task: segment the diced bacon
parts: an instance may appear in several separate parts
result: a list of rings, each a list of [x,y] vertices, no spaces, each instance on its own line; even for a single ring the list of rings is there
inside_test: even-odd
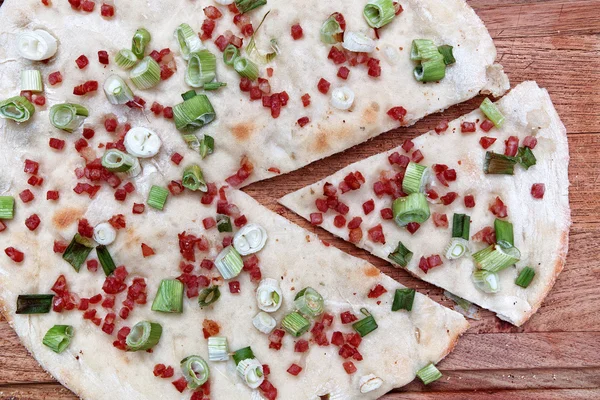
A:
[[[86,262],[86,266],[89,272],[95,272],[98,270],[99,262],[96,260],[89,260]]]
[[[229,39],[227,39],[224,35],[221,35],[215,40],[215,44],[220,51],[223,52],[229,43]]]
[[[379,77],[381,74],[381,68],[379,59],[371,58],[367,61],[368,71],[368,75],[372,77]]]
[[[333,60],[334,64],[338,65],[343,63],[347,61],[347,60],[346,56],[344,52],[339,50],[336,46],[332,46],[328,55],[328,59]]]
[[[311,98],[309,94],[307,93],[301,97],[302,102],[304,107],[308,107],[309,106],[311,102]]]
[[[159,115],[163,112],[164,108],[162,105],[154,101],[150,109],[154,114],[158,116]]]
[[[348,344],[343,344],[338,353],[342,358],[346,359],[352,357],[356,350]]]
[[[83,69],[89,64],[89,60],[88,59],[85,55],[80,55],[75,61],[79,69]]]
[[[24,165],[24,172],[30,174],[35,175],[38,173],[39,167],[39,163],[36,162],[28,159],[26,159]]]
[[[412,234],[416,233],[416,231],[420,228],[420,224],[415,222],[408,223],[406,227],[408,232]]]
[[[345,369],[346,373],[350,375],[356,372],[357,370],[353,362],[349,361],[343,363],[344,371]]]
[[[25,220],[25,224],[27,228],[31,231],[35,231],[39,225],[41,221],[38,215],[37,214],[33,214]]]
[[[369,239],[374,242],[384,244],[386,243],[384,234],[382,228],[382,226],[383,225],[379,224],[374,227],[368,230]]]
[[[461,133],[469,133],[476,132],[476,124],[477,123],[464,121],[464,122],[461,123]]]
[[[203,9],[204,14],[209,18],[214,20],[218,19],[222,17],[222,15],[221,11],[217,8],[213,6],[208,6]]]
[[[234,35],[232,35],[229,39],[229,43],[233,45],[239,49],[240,48],[243,46],[243,39]]]
[[[512,156],[513,157],[517,155],[519,141],[518,137],[514,136],[510,136],[505,142],[505,150],[504,154],[508,156]]]
[[[46,103],[46,98],[42,95],[35,95],[33,98],[34,105],[35,104],[39,106],[44,106]]]
[[[78,232],[81,236],[89,238],[92,238],[93,234],[93,228],[89,223],[87,219],[80,219],[78,223]]]
[[[407,110],[403,107],[399,106],[391,108],[387,111],[387,115],[394,120],[402,122],[407,113]]]
[[[418,163],[424,159],[424,157],[421,151],[419,150],[417,150],[413,152],[411,157],[413,162]]]
[[[362,222],[362,218],[360,217],[354,217],[348,224],[348,228],[351,230],[360,227],[360,226]]]
[[[87,147],[88,147],[88,143],[85,139],[81,138],[75,142],[74,146],[77,152],[81,152],[81,150]]]
[[[349,241],[352,243],[359,243],[362,239],[363,234],[361,229],[359,228],[354,228],[356,229],[351,229],[349,233]]]
[[[472,237],[473,241],[484,242],[490,245],[495,243],[496,241],[495,231],[493,227],[487,226],[482,229],[474,235]]]
[[[294,40],[299,40],[303,35],[303,30],[299,23],[292,25],[291,30],[291,35]]]
[[[438,123],[438,124],[434,129],[435,131],[438,135],[447,130],[449,125],[448,124],[448,120],[443,120]]]
[[[177,380],[172,382],[172,383],[179,392],[182,393],[186,389],[187,385],[187,380],[184,378],[186,377],[182,377]]]
[[[300,127],[304,127],[306,125],[310,122],[310,120],[307,116],[300,118],[297,122]]]
[[[173,119],[173,108],[171,107],[165,107],[163,111],[163,114],[164,118],[169,119]]]
[[[320,225],[323,221],[323,217],[322,213],[311,213],[310,216],[310,220],[313,225]]]
[[[345,215],[349,212],[349,208],[345,203],[339,202],[338,202],[336,207],[336,211],[341,214],[344,215]]]
[[[438,199],[439,195],[438,194],[435,190],[431,189],[426,192],[428,198],[433,200]]]
[[[296,342],[294,349],[295,352],[299,353],[303,353],[307,351],[309,347],[309,342],[303,339],[301,339]]]
[[[336,226],[338,228],[343,228],[346,224],[346,219],[345,217],[341,215],[337,215],[334,219],[334,226]]]
[[[541,199],[544,197],[545,191],[545,184],[543,183],[536,183],[532,185],[531,192],[532,197],[536,199]]]
[[[454,192],[448,192],[447,194],[439,198],[441,199],[442,204],[447,205],[451,204],[458,196],[458,193]]]
[[[346,80],[348,78],[350,70],[347,67],[343,66],[339,68],[337,75],[339,77],[342,79]]]
[[[49,84],[53,86],[63,81],[63,79],[62,75],[60,71],[56,71],[56,72],[51,73],[48,78]]]
[[[387,290],[381,284],[377,284],[376,286],[371,289],[368,295],[368,298],[377,298],[381,296],[383,294],[387,292]],[[358,347],[358,345],[355,345],[355,347]]]
[[[322,78],[321,78],[318,83],[317,87],[320,93],[321,92],[323,94],[327,94],[330,88],[331,84],[326,80]]]
[[[149,246],[144,243],[141,244],[142,254],[144,258],[149,257],[155,254],[154,250]]]
[[[496,197],[494,203],[490,204],[489,209],[496,217],[500,218],[504,218],[508,217],[507,208],[503,202],[500,198],[501,197]]]
[[[236,174],[231,176],[226,179],[226,182],[230,185],[235,187],[240,185],[250,176],[254,169],[253,165],[245,155],[240,162],[240,169],[236,173]]]
[[[108,18],[113,17],[115,14],[115,10],[114,6],[104,3],[103,3],[101,7],[101,14],[103,17]]]
[[[99,63],[106,65],[110,64],[109,63],[109,56],[107,52],[103,50],[99,51],[98,50],[98,55]]]
[[[89,128],[84,128],[83,131],[82,135],[84,138],[89,140],[93,138],[95,134],[95,132],[93,129]]]
[[[464,204],[466,208],[473,208],[475,205],[475,200],[473,195],[466,195],[464,198]]]
[[[528,148],[533,149],[536,147],[537,143],[537,139],[533,136],[528,136],[524,138],[523,142],[523,146]]]
[[[229,289],[231,294],[236,294],[240,293],[240,282],[238,281],[232,281],[228,282]]]
[[[27,203],[31,201],[35,198],[34,194],[28,189],[26,189],[20,193],[19,194],[20,199],[25,203]]]
[[[112,227],[118,230],[121,229],[125,229],[126,227],[126,220],[124,215],[122,214],[116,214],[110,218],[108,222],[109,222]]]
[[[480,138],[479,142],[482,148],[487,149],[498,139],[495,138],[484,136]]]
[[[331,342],[334,345],[338,347],[341,347],[345,342],[344,336],[341,332],[337,331],[335,332],[333,332]]]
[[[375,208],[375,204],[373,199],[363,202],[362,207],[365,214],[366,215],[370,214],[374,209]]]
[[[380,211],[381,218],[385,220],[389,220],[393,219],[393,212],[391,208],[385,208]]]
[[[342,324],[347,324],[352,323],[358,320],[358,319],[355,315],[348,311],[346,311],[342,313],[341,312],[340,316]]]
[[[394,152],[388,156],[388,160],[392,165],[395,164],[400,166],[401,167],[406,168],[410,161],[408,157],[404,155],[400,155],[398,152]]]
[[[406,153],[409,153],[412,148],[414,147],[414,143],[410,139],[406,139],[401,146]]]
[[[488,132],[494,127],[494,123],[489,120],[485,119],[480,125],[480,127],[484,132]]]
[[[68,247],[68,243],[61,241],[54,241],[53,249],[54,253],[63,254],[67,247]]]
[[[294,376],[297,376],[302,370],[302,368],[296,364],[292,364],[287,370],[288,373]]]
[[[432,215],[433,220],[436,227],[440,227],[447,228],[449,224],[448,223],[448,219],[446,215],[447,214],[435,213],[435,211]]]
[[[328,208],[327,202],[326,200],[321,198],[317,198],[315,201],[316,208],[320,211],[324,213],[325,212],[327,212]]]
[[[181,182],[182,181],[176,180],[178,181],[172,180],[167,186],[170,193],[175,196],[179,195],[184,192],[184,187]]]
[[[212,38],[212,34],[216,26],[215,22],[213,20],[209,19],[205,19],[202,24],[201,27],[202,34],[200,39],[204,41]]]
[[[63,149],[65,145],[65,141],[60,139],[54,138],[50,138],[49,141],[49,146],[54,149],[57,150],[61,150]]]
[[[115,132],[118,126],[118,122],[116,118],[108,118],[104,120],[104,125],[107,132]]]
[[[32,186],[37,186],[42,184],[44,180],[44,179],[37,176],[33,175],[27,181],[28,184]]]

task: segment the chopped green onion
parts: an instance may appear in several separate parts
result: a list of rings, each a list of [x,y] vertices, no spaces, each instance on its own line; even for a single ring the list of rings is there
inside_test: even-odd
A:
[[[435,82],[440,80],[444,78],[445,74],[446,66],[444,62],[444,57],[438,52],[437,56],[427,60],[423,60],[420,65],[417,65],[414,70],[414,75],[417,81],[422,82]]]
[[[393,253],[389,253],[388,258],[405,268],[412,258],[413,254],[410,250],[405,247],[401,241],[399,241],[397,246]]]
[[[392,21],[395,15],[395,8],[392,0],[373,0],[365,6],[363,11],[363,15],[367,22],[370,27],[374,28],[380,28]]]
[[[189,149],[193,150],[194,151],[199,151],[200,149],[201,142],[196,135],[197,134],[190,133],[192,134],[183,134],[182,137],[184,140]]]
[[[133,168],[136,163],[135,157],[116,149],[110,149],[105,152],[102,158],[102,166],[111,172],[126,172]]]
[[[210,374],[208,365],[204,359],[199,356],[193,355],[187,357],[182,360],[180,364],[184,377],[188,383],[188,388],[194,390],[203,385],[208,379]]]
[[[453,217],[452,234],[452,238],[461,238],[468,241],[470,236],[470,215],[455,213]]]
[[[419,192],[420,193],[412,193],[405,197],[400,197],[393,201],[393,207],[392,205],[394,219],[398,226],[405,226],[412,222],[416,222],[420,224],[426,221],[430,216],[429,204],[425,195]]]
[[[190,86],[197,88],[203,87],[204,84],[213,81],[216,75],[216,57],[209,50],[201,50],[195,53],[191,53],[185,78],[185,82]]]
[[[17,301],[16,314],[42,314],[49,313],[52,307],[53,294],[33,294],[29,295],[18,295]]]
[[[192,89],[182,94],[181,96],[184,101],[192,98],[197,96],[197,95],[196,91]]]
[[[202,43],[199,37],[187,23],[183,23],[177,28],[175,32],[175,36],[179,44],[182,56],[185,60],[190,60],[190,54],[200,51],[203,47]]]
[[[106,276],[109,276],[116,268],[115,264],[110,253],[105,245],[98,245],[96,249],[97,256],[100,263]]]
[[[258,360],[254,358],[249,358],[239,362],[236,369],[238,374],[251,389],[256,389],[263,383],[265,378],[262,364]]]
[[[43,90],[43,84],[41,72],[38,70],[22,70],[21,73],[21,91],[42,92]]]
[[[236,365],[237,365],[242,361],[247,359],[251,359],[255,358],[254,354],[251,348],[252,347],[245,347],[234,352],[233,356],[233,360],[234,360]]]
[[[118,66],[126,70],[132,68],[138,61],[137,56],[131,50],[127,49],[121,49],[117,54],[115,58],[115,62],[116,62]]]
[[[514,247],[503,248],[499,243],[488,247],[473,254],[472,256],[476,263],[478,268],[492,272],[498,272],[514,264],[520,260],[520,251]]]
[[[148,350],[157,345],[162,334],[162,327],[159,323],[155,323],[147,321],[141,321],[134,325],[126,338],[126,344],[129,351],[137,351]]]
[[[237,57],[234,62],[234,68],[239,75],[247,78],[253,81],[258,78],[258,66],[253,62],[247,58],[243,57]]]
[[[160,283],[158,290],[151,307],[152,311],[155,311],[169,313],[181,313],[183,309],[183,299],[184,287],[183,283],[176,279],[163,279]]]
[[[231,221],[229,217],[225,215],[220,214],[218,215],[217,216],[217,227],[219,232],[231,232],[233,231]]]
[[[145,53],[145,49],[147,45],[151,39],[151,34],[144,28],[139,28],[135,33],[132,40],[132,51],[138,59],[142,59]]]
[[[204,90],[211,91],[218,90],[219,88],[227,86],[227,83],[219,82],[207,82],[209,83],[205,83],[203,87]]]
[[[0,196],[0,220],[8,220],[14,218],[14,207],[15,201],[12,196]]]
[[[427,385],[441,378],[442,376],[441,372],[437,369],[433,363],[431,363],[425,367],[421,369],[417,372],[417,376],[422,380],[425,385]]]
[[[464,239],[461,237],[453,237],[449,243],[446,247],[445,252],[445,257],[450,260],[459,258],[466,254],[469,251],[468,240]]]
[[[267,313],[263,311],[261,311],[254,317],[252,321],[255,328],[262,333],[266,334],[270,334],[275,327],[277,323],[273,317]]]
[[[223,337],[215,337],[213,336],[208,338],[208,347],[209,361],[228,361],[229,357],[229,350],[228,345],[227,338]]]
[[[240,254],[237,252],[233,246],[228,246],[221,251],[217,257],[214,262],[218,270],[225,280],[231,279],[239,275],[243,267],[243,261]]]
[[[363,337],[370,333],[378,328],[378,326],[373,316],[363,307],[360,312],[366,317],[356,322],[352,325],[353,329],[359,333]]]
[[[323,313],[324,309],[324,300],[322,296],[314,289],[310,287],[307,287],[298,292],[296,296],[295,295],[294,303],[299,312],[305,316],[314,318],[318,316]]]
[[[85,118],[89,116],[89,112],[85,107],[72,103],[65,103],[52,106],[49,113],[50,121],[53,126],[64,131],[71,133],[80,126]]]
[[[192,164],[184,169],[182,180],[182,185],[188,189],[194,191],[201,190],[199,191],[206,192],[207,190],[207,186],[205,181],[203,175],[201,168],[196,164]]]
[[[343,48],[349,51],[356,52],[360,52],[371,53],[376,49],[377,45],[375,41],[365,34],[361,32],[355,32],[352,31],[344,33],[344,39],[342,45]]]
[[[514,245],[514,241],[513,224],[507,221],[502,220],[498,219],[495,219],[494,226],[496,238],[496,243],[497,243],[504,248],[513,247]]]
[[[494,123],[495,127],[501,127],[505,119],[504,115],[501,113],[497,107],[490,99],[486,97],[479,107],[480,109],[489,120]]]
[[[72,326],[68,325],[55,325],[47,331],[43,339],[42,343],[56,353],[62,353],[69,345],[74,334],[74,330]]]
[[[535,156],[532,151],[529,147],[520,147],[518,150],[517,156],[516,157],[518,161],[525,169],[529,169],[531,166],[535,165],[537,161]]]
[[[250,11],[263,5],[267,4],[267,0],[236,0],[235,3],[236,7],[239,11],[242,14],[246,13]]]
[[[285,316],[281,323],[282,328],[293,336],[298,337],[308,331],[310,327],[310,322],[299,313],[294,311]]]
[[[240,53],[238,48],[231,44],[229,44],[225,49],[223,53],[223,59],[225,64],[230,66],[234,66],[234,61],[238,58]]]
[[[486,153],[484,165],[484,174],[497,174],[514,175],[514,167],[517,162],[516,158],[488,151]]]
[[[207,96],[203,94],[200,94],[181,103],[174,106],[173,110],[176,128],[181,131],[190,131],[198,129],[211,122],[215,119],[216,115],[214,110]]]
[[[472,275],[472,280],[476,287],[480,290],[486,293],[496,293],[500,290],[499,285],[499,278],[497,273],[485,270],[475,270]]]
[[[204,135],[200,142],[199,147],[199,151],[200,155],[203,159],[208,155],[213,153],[214,151],[214,139],[213,137],[208,135]]]
[[[336,18],[337,12],[328,17],[323,24],[320,30],[320,38],[323,43],[328,44],[334,44],[343,40],[344,32]]]
[[[137,88],[142,90],[151,88],[159,84],[161,79],[160,76],[161,70],[159,64],[154,59],[149,56],[145,56],[130,72],[130,78],[131,80]]]
[[[201,308],[206,307],[212,304],[217,301],[220,297],[220,290],[218,286],[211,286],[213,287],[206,288],[201,291],[198,298],[198,302]]]
[[[426,39],[415,39],[412,41],[410,57],[412,61],[418,61],[429,60],[439,56],[439,51],[437,47],[432,40]]]
[[[416,292],[414,289],[404,288],[406,289],[396,289],[392,306],[391,310],[394,311],[402,310],[411,311],[413,304]]]
[[[256,297],[258,308],[264,311],[269,312],[273,312],[277,311],[280,307],[282,303],[282,292],[280,288],[277,280],[270,278],[264,278],[260,283],[257,289],[256,293]]]
[[[152,207],[159,210],[163,210],[167,199],[169,194],[168,190],[162,187],[155,185],[153,185],[150,190],[147,201],[147,204]]]
[[[426,186],[428,182],[430,174],[429,169],[425,166],[415,163],[411,161],[408,165],[402,183],[402,190],[407,194],[422,192],[424,192]]]
[[[246,54],[251,58],[262,64],[266,64],[272,61],[280,52],[276,38],[271,39],[270,44],[273,51],[265,54],[263,54],[257,49],[256,42],[256,36],[267,17],[271,13],[268,11],[263,17],[260,23],[252,35],[248,44],[246,48]]]
[[[103,87],[104,92],[109,102],[114,105],[122,105],[134,100],[134,96],[132,91],[121,77],[117,75],[110,75],[106,80]]]
[[[88,239],[82,236],[78,233],[76,233],[73,238],[71,242],[63,254],[62,258],[70,264],[71,264],[76,271],[79,272],[81,266],[85,261],[93,248],[93,243]]]
[[[530,267],[526,267],[521,270],[515,282],[516,284],[517,285],[526,288],[529,286],[535,275],[535,270]]]
[[[25,97],[21,96],[16,96],[0,102],[0,118],[10,119],[19,123],[23,122],[27,122],[35,112],[35,108],[32,103],[28,101]]]
[[[440,54],[444,57],[444,61],[445,65],[447,65],[454,64],[456,61],[453,54],[453,46],[449,45],[442,45],[437,48]]]

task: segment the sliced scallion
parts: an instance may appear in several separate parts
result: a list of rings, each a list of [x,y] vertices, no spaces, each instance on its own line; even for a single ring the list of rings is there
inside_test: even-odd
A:
[[[233,360],[237,366],[241,361],[248,359],[252,359],[255,357],[251,347],[245,347],[234,352],[233,356]]]
[[[403,289],[396,289],[392,306],[391,310],[394,311],[402,310],[411,311],[413,304],[416,292],[414,289],[405,288]]]
[[[142,90],[149,89],[157,85],[161,80],[160,76],[161,70],[159,64],[154,59],[149,56],[145,56],[130,72],[130,78],[131,80],[137,88]]]
[[[524,267],[520,272],[515,282],[515,284],[521,287],[526,288],[529,286],[535,275],[535,271],[533,268],[529,267]]]
[[[267,17],[271,13],[268,11],[263,17],[261,21],[256,29],[252,35],[248,44],[246,48],[246,54],[251,58],[257,62],[261,64],[266,64],[272,61],[280,52],[278,45],[277,39],[273,38],[270,42],[271,47],[272,51],[268,53],[264,54],[257,49],[256,42],[256,36]]]
[[[190,54],[197,52],[203,49],[202,43],[198,35],[187,23],[183,23],[176,29],[175,33],[175,37],[179,44],[182,56],[185,60],[190,60]]]
[[[425,385],[427,385],[441,378],[442,376],[441,372],[437,369],[433,363],[431,363],[425,367],[424,367],[417,372],[417,376],[422,380]]]
[[[82,236],[78,233],[76,233],[73,238],[71,242],[63,254],[62,258],[70,264],[71,264],[76,271],[79,272],[81,266],[85,261],[93,248],[93,243],[88,239]]]
[[[138,59],[142,59],[144,57],[145,51],[147,45],[151,39],[151,35],[147,29],[143,28],[139,28],[135,33],[132,40],[132,51]]]
[[[221,82],[209,82],[204,84],[203,89],[207,91],[211,91],[218,90],[219,88],[227,86],[227,83]]]
[[[206,307],[216,302],[220,297],[220,291],[219,286],[214,286],[203,289],[200,293],[198,297],[198,302],[201,308]]]
[[[50,122],[55,127],[70,133],[82,125],[84,119],[89,116],[89,112],[85,107],[72,103],[65,103],[52,106],[49,113]]]
[[[197,96],[197,92],[193,89],[181,94],[181,96],[184,101],[192,98]]]
[[[514,175],[514,167],[517,162],[516,158],[488,151],[486,153],[484,165],[484,174],[497,174]]]
[[[273,312],[277,311],[280,307],[282,303],[282,292],[280,288],[277,280],[270,278],[264,278],[260,283],[256,293],[256,297],[258,308],[264,311],[269,312]]]
[[[201,50],[197,52],[191,53],[185,77],[185,82],[190,86],[197,88],[203,87],[204,84],[213,81],[216,75],[216,57],[209,50]]]
[[[155,185],[153,185],[150,190],[147,201],[147,204],[152,207],[159,210],[163,210],[167,199],[169,194],[168,190],[162,187]]]
[[[136,163],[136,159],[132,156],[117,149],[108,149],[104,154],[102,158],[102,166],[111,172],[126,172],[130,170]]]
[[[294,337],[298,337],[308,331],[310,327],[310,322],[304,317],[299,313],[294,311],[290,313],[285,316],[281,323],[282,328]]]
[[[180,363],[182,371],[184,377],[188,383],[188,388],[194,390],[204,384],[208,379],[210,374],[208,365],[205,360],[201,357],[196,355],[192,355],[185,358]]]
[[[98,244],[107,246],[111,244],[115,241],[117,233],[115,228],[111,224],[107,222],[103,222],[95,226],[94,229],[93,238]]]
[[[235,59],[233,66],[235,70],[240,76],[245,77],[253,81],[258,78],[258,66],[252,61],[245,57],[239,57]]]
[[[106,276],[110,276],[116,268],[114,261],[110,253],[105,245],[98,245],[96,249],[97,256],[100,263]]]
[[[134,96],[133,93],[126,83],[120,76],[116,75],[110,75],[106,80],[103,87],[104,92],[109,102],[114,105],[122,105],[134,100]]]
[[[185,168],[183,174],[182,181],[182,185],[188,189],[194,191],[200,190],[202,192],[207,192],[207,186],[205,181],[203,175],[201,168],[197,164],[192,164]]]
[[[501,127],[504,122],[505,118],[503,114],[499,110],[495,104],[488,98],[486,97],[479,107],[486,117],[497,127]]]
[[[52,307],[53,294],[33,294],[29,295],[19,295],[17,298],[16,314],[42,314],[49,313]]]
[[[216,115],[214,110],[207,96],[203,94],[200,94],[181,103],[176,105],[173,109],[175,123],[178,130],[183,131],[192,131],[201,128],[215,119]]]
[[[162,334],[162,327],[159,323],[155,323],[147,321],[141,321],[134,325],[126,338],[126,344],[129,351],[137,351],[148,350],[157,345]]]
[[[484,270],[475,270],[472,275],[472,280],[476,287],[480,290],[486,293],[496,293],[500,290],[499,285],[499,278],[497,273]]]
[[[243,379],[248,386],[253,389],[257,389],[263,382],[265,378],[262,364],[258,360],[254,358],[247,358],[249,359],[242,360],[238,363],[236,369],[239,377]]]
[[[219,214],[218,216],[217,214],[217,227],[219,232],[231,232],[233,231],[230,217],[226,215]]]
[[[208,347],[209,361],[227,361],[229,358],[229,350],[228,345],[227,338],[223,337],[218,337],[212,336],[208,338]]]
[[[188,134],[183,134],[182,137],[184,140],[188,148],[194,151],[199,151],[201,143],[196,134],[192,133]]]
[[[225,280],[231,279],[239,275],[243,267],[243,261],[240,254],[237,252],[233,246],[228,246],[221,251],[217,257],[214,262],[217,268],[222,276]]]
[[[183,309],[183,300],[184,286],[182,282],[176,279],[163,279],[160,283],[158,290],[151,307],[152,311],[171,313],[181,313]]]
[[[443,56],[445,65],[447,65],[454,64],[456,61],[453,54],[453,46],[449,45],[442,45],[437,48],[440,54]]]
[[[415,163],[411,161],[408,165],[402,183],[402,189],[404,193],[409,194],[413,193],[424,192],[426,186],[429,180],[430,175],[429,170],[426,166]]]
[[[373,28],[380,28],[392,21],[395,15],[395,8],[392,0],[373,0],[365,6],[363,11],[363,15],[368,24]]]
[[[516,157],[518,161],[525,169],[529,169],[531,166],[535,165],[537,161],[535,156],[532,151],[529,147],[520,147],[518,150],[517,156]]]
[[[235,61],[239,56],[240,53],[238,48],[231,44],[229,44],[225,49],[223,53],[223,60],[226,65],[233,66]]]
[[[356,322],[352,325],[353,329],[357,332],[363,337],[367,335],[378,328],[378,326],[374,318],[369,311],[363,308],[359,311],[366,317]]]
[[[14,218],[14,207],[15,201],[12,196],[0,196],[0,220],[9,220]]]
[[[438,56],[439,52],[437,47],[432,40],[426,39],[415,39],[412,41],[410,57],[412,61],[417,61],[428,60]]]
[[[472,256],[476,263],[478,268],[492,272],[498,272],[514,264],[520,260],[520,253],[518,249],[514,247],[503,248],[499,243],[488,247],[473,254]]]
[[[138,61],[137,56],[129,49],[121,49],[117,54],[115,58],[115,62],[116,62],[118,66],[126,70],[132,68]]]
[[[241,256],[247,255],[259,252],[265,245],[267,240],[267,232],[260,224],[246,224],[234,235],[233,245]]]
[[[322,314],[324,310],[324,300],[322,296],[314,289],[310,287],[307,287],[298,292],[296,296],[295,295],[294,303],[299,312],[305,316],[314,318]]]
[[[200,141],[199,148],[199,152],[200,156],[204,159],[207,155],[212,154],[214,151],[215,144],[214,143],[214,139],[213,137],[208,135],[204,135],[202,139]]]
[[[0,117],[6,119],[10,119],[19,123],[27,122],[35,112],[35,108],[31,102],[26,98],[22,96],[16,96],[0,102]]]
[[[68,325],[55,325],[47,331],[43,339],[42,343],[56,353],[62,353],[69,345],[74,334],[74,330],[72,326]]]
[[[445,257],[450,260],[457,259],[465,255],[469,250],[469,242],[461,237],[453,237],[445,249]]]
[[[21,73],[21,82],[20,86],[22,91],[41,92],[43,91],[43,84],[41,72],[38,70],[22,70]]]
[[[455,213],[453,217],[452,234],[452,238],[461,238],[465,240],[468,240],[470,236],[470,215]]]
[[[392,205],[394,219],[397,225],[402,227],[407,225],[412,222],[415,222],[420,224],[426,221],[430,216],[429,204],[425,195],[419,192],[420,193],[412,193],[405,197],[400,197],[393,201],[393,207]]]
[[[506,248],[514,246],[514,241],[513,224],[507,221],[499,219],[495,219],[494,226],[496,237],[496,243],[497,243],[504,248]]]
[[[254,317],[252,321],[255,328],[262,333],[269,334],[275,327],[277,322],[272,316],[265,312],[261,311]]]
[[[439,81],[445,77],[446,66],[444,62],[444,57],[438,52],[437,56],[430,59],[421,61],[421,64],[416,66],[414,70],[414,75],[417,81],[422,82],[434,82]]]
[[[162,144],[160,137],[153,131],[144,127],[135,127],[127,132],[124,139],[124,144],[127,151],[131,156],[142,158],[150,158],[158,154]]]
[[[409,249],[408,250],[400,240],[396,248],[393,252],[388,255],[388,258],[395,262],[403,267],[406,267],[412,258],[413,254]]]
[[[334,44],[343,40],[344,32],[336,18],[337,12],[328,17],[323,24],[320,30],[320,38],[323,43],[328,44]]]
[[[236,7],[239,11],[242,14],[246,13],[250,11],[263,5],[267,4],[267,0],[236,0],[235,3]]]
[[[21,56],[29,60],[36,61],[46,60],[54,56],[57,50],[58,44],[56,39],[46,31],[41,29],[33,31],[25,31],[19,34],[16,45],[18,51]]]

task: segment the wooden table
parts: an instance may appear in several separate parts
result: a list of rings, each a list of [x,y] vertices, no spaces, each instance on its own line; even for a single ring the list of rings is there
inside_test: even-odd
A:
[[[385,396],[385,400],[414,399],[543,399],[600,399],[600,160],[600,107],[600,0],[469,0],[486,24],[498,48],[498,58],[504,66],[513,86],[524,80],[537,80],[540,86],[547,88],[569,132],[571,199],[573,225],[567,266],[537,314],[520,329],[496,319],[492,313],[484,311],[460,341],[454,352],[439,365],[445,378],[427,387],[414,382]],[[350,163],[396,146],[404,139],[431,130],[442,117],[435,114],[413,127],[390,132],[338,155],[313,164],[299,171],[248,187],[246,191],[267,206],[310,230],[316,231],[326,240],[345,251],[368,260],[407,286],[416,288],[442,304],[451,305],[439,289],[411,277],[403,271],[390,268],[388,264],[334,237],[323,230],[314,228],[291,212],[278,205],[276,200],[281,196],[324,177]],[[22,346],[6,322],[0,319],[0,399],[22,400],[37,399],[75,399],[74,395],[46,374]],[[455,118],[478,107],[481,97],[452,108],[444,113],[444,118]]]

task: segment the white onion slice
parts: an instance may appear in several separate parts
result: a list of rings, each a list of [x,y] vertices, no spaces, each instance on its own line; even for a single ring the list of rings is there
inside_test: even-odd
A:
[[[17,39],[17,49],[21,56],[27,59],[35,61],[40,61],[48,59],[55,55],[57,51],[57,40],[45,30],[37,29],[39,30],[24,32],[20,34]]]
[[[159,151],[162,143],[160,137],[154,132],[146,128],[141,127],[137,127],[128,131],[124,140],[124,144],[128,153],[134,156],[142,158],[150,158],[156,155]]]
[[[337,88],[332,91],[331,98],[331,102],[332,106],[340,110],[348,110],[352,105],[354,101],[355,97],[354,93],[349,87],[343,86],[344,87]]]
[[[255,328],[259,331],[265,334],[269,334],[275,327],[277,322],[274,318],[265,312],[261,311],[254,317],[252,321]]]
[[[234,3],[235,0],[214,0],[215,2],[216,3],[222,5],[226,5],[226,6]]]
[[[282,292],[280,288],[277,280],[270,278],[264,278],[260,283],[256,293],[256,297],[259,309],[260,309],[266,312],[273,312],[277,311],[280,307],[283,301]]]
[[[367,393],[376,390],[382,386],[383,380],[373,374],[369,374],[361,377],[359,383],[361,393]]]
[[[237,250],[240,255],[247,255],[255,253],[261,250],[265,245],[267,238],[267,232],[263,227],[257,224],[247,224],[235,234],[233,241],[234,248]]]
[[[93,239],[100,245],[110,245],[115,241],[117,232],[108,222],[104,222],[99,224],[94,227]]]
[[[376,47],[375,41],[364,34],[359,32],[345,32],[344,35],[344,40],[342,46],[347,50],[355,52],[364,52],[369,53],[374,51]]]
[[[264,379],[264,374],[262,365],[257,359],[253,358],[251,359],[247,359],[240,361],[236,368],[238,374],[250,388],[255,389],[259,387],[263,383]]]

